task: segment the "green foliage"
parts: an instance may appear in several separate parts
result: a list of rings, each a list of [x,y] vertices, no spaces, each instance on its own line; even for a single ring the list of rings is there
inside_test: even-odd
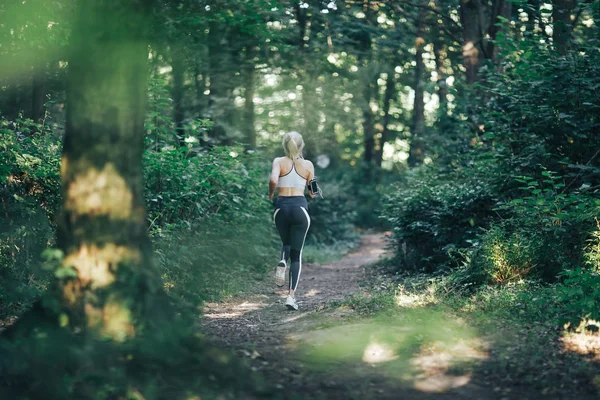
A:
[[[486,159],[454,168],[446,169],[434,166],[423,166],[411,172],[397,188],[395,193],[388,196],[383,216],[392,227],[393,234],[392,243],[397,257],[398,267],[431,271],[451,266],[451,253],[455,250],[469,246],[476,238],[481,228],[488,225],[501,183],[501,169]]]
[[[516,181],[523,185],[516,194],[516,198],[501,203],[497,209],[504,218],[499,219],[474,242],[463,262],[457,283],[464,284],[498,283],[503,284],[528,278],[540,278],[546,281],[555,281],[561,271],[583,263],[584,259],[583,251],[591,229],[593,218],[598,213],[600,204],[586,187],[569,193],[563,193],[564,184],[562,177],[548,171],[543,171],[538,179],[525,176],[517,177]]]
[[[598,271],[591,271],[580,268],[569,270],[564,270],[561,275],[564,279],[562,285],[558,286],[557,297],[564,306],[564,312],[561,317],[561,322],[569,327],[581,329],[587,325],[587,321],[591,320],[600,321],[600,280],[600,276]]]
[[[35,325],[29,327],[33,334],[22,333],[18,341],[9,341],[4,337],[0,338],[0,377],[3,397],[16,400],[39,399],[90,399],[99,400],[122,399],[142,399],[155,400],[169,398],[215,398],[232,399],[239,398],[241,392],[254,393],[262,386],[256,375],[230,353],[208,345],[200,335],[191,333],[190,324],[182,324],[176,317],[171,325],[155,327],[149,334],[139,335],[127,343],[119,344],[110,341],[90,343],[84,335],[73,334],[38,316],[38,321],[30,321]]]
[[[41,126],[29,120],[10,121],[0,118],[0,153],[4,154],[0,159],[0,198],[2,221],[0,229],[0,318],[18,313],[32,302],[46,285],[46,275],[39,270],[40,255],[43,250],[54,241],[53,218],[57,211],[60,200],[59,157],[61,146],[53,137],[52,133],[47,131],[42,134],[36,133],[42,131]]]
[[[346,177],[340,174],[323,174],[319,176],[320,185],[323,192],[323,198],[318,197],[309,201],[309,211],[311,218],[311,224],[307,239],[308,243],[319,245],[325,245],[332,244],[336,242],[351,242],[356,240],[355,224],[357,216],[357,206],[355,202],[354,194]]]
[[[251,279],[263,279],[266,267],[272,263],[278,251],[276,232],[271,219],[271,205],[266,196],[265,187],[265,178],[268,174],[268,165],[257,156],[234,148],[217,148],[196,153],[183,148],[158,152],[146,151],[145,156],[146,194],[150,234],[154,237],[157,259],[161,267],[165,287],[172,296],[189,304],[196,304],[203,300],[216,299],[243,289]]]
[[[406,268],[421,268],[429,271],[455,265],[459,267],[452,279],[457,288],[487,283],[505,283],[526,278],[555,281],[561,271],[583,265],[590,256],[583,254],[599,211],[597,197],[600,181],[598,119],[598,101],[594,94],[600,82],[597,72],[600,55],[591,48],[584,47],[565,56],[559,56],[533,41],[507,42],[508,38],[501,37],[504,54],[502,72],[491,68],[485,75],[485,83],[471,93],[481,101],[459,101],[453,118],[464,121],[446,133],[449,150],[440,147],[434,166],[420,168],[407,176],[387,201],[384,216],[393,227],[393,243],[399,266]],[[471,122],[475,129],[468,131],[463,128]],[[556,96],[557,87],[566,95]]]
[[[564,270],[561,274],[562,284],[558,286],[558,298],[565,306],[566,312],[563,313],[561,321],[571,328],[580,329],[587,327],[588,323],[598,325],[600,320],[600,276],[600,225],[596,219],[597,229],[592,233],[584,252],[584,267],[571,268]]]

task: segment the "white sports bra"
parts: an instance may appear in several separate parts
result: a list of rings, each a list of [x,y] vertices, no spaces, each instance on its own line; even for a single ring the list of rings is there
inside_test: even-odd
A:
[[[292,163],[292,169],[285,175],[279,177],[278,183],[277,187],[282,188],[295,188],[303,191],[306,186],[307,179],[303,177],[296,171],[295,166],[295,160]]]

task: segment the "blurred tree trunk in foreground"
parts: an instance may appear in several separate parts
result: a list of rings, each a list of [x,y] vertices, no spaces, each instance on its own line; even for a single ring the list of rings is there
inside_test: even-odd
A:
[[[58,244],[66,258],[57,272],[58,284],[57,302],[61,325],[86,332],[92,337],[101,337],[121,341],[134,336],[140,322],[147,316],[149,301],[159,288],[158,277],[152,268],[151,245],[146,233],[146,215],[144,206],[142,161],[144,117],[146,98],[148,48],[147,43],[148,13],[152,0],[97,0],[80,2],[78,19],[72,38],[69,74],[67,125],[61,166],[63,206],[57,229]]]

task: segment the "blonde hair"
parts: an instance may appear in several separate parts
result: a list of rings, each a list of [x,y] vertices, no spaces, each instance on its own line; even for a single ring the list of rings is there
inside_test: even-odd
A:
[[[300,133],[293,131],[287,133],[283,136],[282,145],[286,155],[291,159],[295,160],[302,157],[302,153],[304,146],[304,142],[302,137]]]

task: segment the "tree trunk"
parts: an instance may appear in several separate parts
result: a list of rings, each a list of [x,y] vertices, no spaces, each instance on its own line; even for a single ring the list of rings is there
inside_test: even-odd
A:
[[[495,0],[493,5],[491,18],[488,31],[489,38],[487,41],[485,55],[487,59],[496,60],[496,47],[495,43],[498,33],[505,25],[500,19],[500,17],[507,19],[511,18],[512,4],[510,1],[502,0]]]
[[[208,50],[210,84],[209,107],[209,113],[213,123],[209,136],[213,141],[221,143],[226,140],[227,130],[226,124],[231,122],[226,120],[230,109],[228,89],[232,77],[226,73],[231,66],[231,61],[229,55],[229,44],[227,38],[227,33],[220,24],[214,23],[211,24],[208,36]]]
[[[196,99],[195,103],[194,112],[197,118],[202,118],[204,109],[206,104],[205,99],[204,93],[206,85],[206,74],[202,71],[201,66],[201,62],[197,59],[194,64],[194,83]]]
[[[21,110],[20,107],[20,88],[16,80],[13,84],[9,85],[8,90],[8,98],[6,110],[6,114],[7,118],[13,120],[17,119]]]
[[[480,13],[481,7],[480,0],[461,0],[461,12],[460,14],[463,27],[463,44],[462,49],[463,63],[466,70],[466,79],[468,84],[472,84],[478,80],[478,72],[483,54],[481,46],[482,44],[482,22],[480,19]]]
[[[171,50],[173,82],[172,94],[173,100],[173,115],[176,132],[176,140],[180,147],[185,145],[185,132],[184,121],[185,117],[184,106],[184,94],[185,90],[184,86],[185,66],[185,59],[183,49],[176,44]]]
[[[57,271],[61,324],[85,332],[90,336],[122,341],[134,336],[140,326],[159,310],[150,305],[160,288],[159,279],[152,266],[151,245],[146,233],[146,214],[144,209],[142,160],[146,95],[148,50],[145,32],[150,23],[145,19],[149,1],[90,1],[80,2],[79,19],[74,28],[69,69],[67,100],[68,110],[61,169],[63,208],[57,223],[57,243],[65,255],[62,267]]]
[[[416,63],[414,81],[413,87],[415,92],[413,114],[412,131],[411,129],[412,136],[408,161],[409,166],[413,167],[423,162],[424,158],[424,141],[423,136],[425,124],[425,119],[424,110],[425,106],[424,101],[424,77],[425,67],[423,57],[423,48],[425,44],[424,36],[425,24],[425,13],[424,8],[420,8],[418,19],[418,26],[417,37],[415,42],[416,54]]]
[[[310,21],[306,8],[300,7],[300,2],[295,4],[296,18],[298,22],[298,29],[297,44],[300,56],[298,72],[299,80],[302,87],[302,95],[301,99],[302,105],[302,118],[304,122],[303,130],[302,134],[305,142],[305,147],[304,154],[306,158],[311,158],[320,152],[319,143],[317,139],[318,133],[318,110],[316,110],[315,89],[313,82],[314,75],[311,69],[310,61],[306,54],[306,50],[309,44],[307,40]]]
[[[245,93],[244,116],[244,127],[247,145],[245,146],[250,150],[255,150],[257,147],[257,143],[256,132],[254,126],[255,113],[254,106],[255,76],[255,72],[254,57],[256,53],[256,47],[250,44],[246,49],[246,78]]]
[[[45,115],[46,86],[46,73],[45,68],[41,68],[35,72],[32,81],[32,110],[31,117],[34,122],[38,122],[42,121]]]
[[[444,48],[443,44],[440,40],[436,40],[433,44],[437,76],[437,84],[439,103],[440,109],[446,109],[447,105],[447,85],[446,70],[444,66]]]
[[[363,109],[363,121],[364,143],[364,160],[367,165],[371,164],[373,160],[375,144],[374,139],[374,126],[373,115],[370,104],[373,96],[374,89],[369,76],[367,76],[367,81],[364,92],[364,97],[365,105]]]
[[[552,36],[555,47],[559,54],[566,54],[570,46],[572,28],[571,15],[574,10],[577,3],[576,0],[554,0],[552,13],[553,23],[553,34]]]
[[[393,66],[389,70],[387,75],[386,86],[383,102],[383,110],[382,133],[375,154],[375,161],[377,166],[381,167],[382,163],[383,153],[385,143],[389,140],[390,133],[389,130],[390,114],[391,102],[396,93],[395,86],[395,72]]]
[[[371,70],[372,66],[373,54],[372,38],[368,27],[376,24],[376,13],[373,8],[370,0],[363,0],[363,11],[365,14],[365,30],[361,34],[359,40],[359,49],[363,54],[358,56],[359,61],[363,61],[365,83],[363,103],[363,132],[364,154],[363,158],[367,168],[366,172],[370,174],[370,169],[368,168],[375,158],[374,116],[371,107],[371,102],[373,98],[377,93],[377,75]]]

